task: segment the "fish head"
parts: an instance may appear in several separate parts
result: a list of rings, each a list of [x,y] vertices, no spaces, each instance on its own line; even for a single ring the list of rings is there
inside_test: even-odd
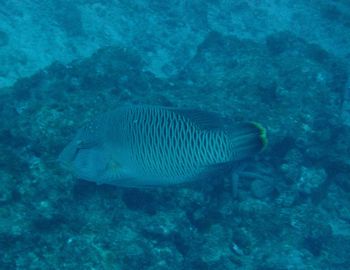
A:
[[[100,182],[101,176],[103,174],[106,167],[108,163],[108,158],[105,153],[102,147],[96,146],[97,147],[85,148],[81,148],[76,151],[76,153],[70,163],[69,168],[73,175],[81,179],[96,182]]]
[[[91,149],[100,145],[102,141],[101,137],[102,131],[101,125],[98,125],[99,122],[93,121],[80,129],[73,138],[62,151],[58,157],[58,161],[62,166],[66,168],[71,169],[73,161],[74,161],[80,151],[84,149]]]
[[[80,137],[78,133],[73,140],[67,144],[59,155],[58,160],[58,161],[61,166],[69,169],[80,151],[86,149],[90,149],[97,146],[98,144],[87,141],[81,138]]]
[[[87,144],[75,137],[62,151],[58,159],[62,167],[63,167],[72,173],[77,178],[98,183],[100,184],[105,183],[119,185],[119,182],[128,177],[125,164],[125,160],[119,151],[115,150],[114,146],[103,144],[102,145],[96,144]]]

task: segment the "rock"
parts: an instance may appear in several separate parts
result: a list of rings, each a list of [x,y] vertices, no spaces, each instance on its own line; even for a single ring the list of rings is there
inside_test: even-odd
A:
[[[299,179],[297,180],[296,185],[298,191],[309,195],[318,191],[322,188],[325,183],[327,179],[327,174],[325,170],[321,168],[312,168],[304,167],[304,165],[301,169],[301,174]]]

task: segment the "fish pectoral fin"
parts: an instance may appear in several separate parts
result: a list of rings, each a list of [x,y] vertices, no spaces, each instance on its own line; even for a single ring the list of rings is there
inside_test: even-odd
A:
[[[120,171],[122,167],[121,163],[120,163],[114,159],[112,159],[108,161],[106,165],[106,169],[108,170],[115,171]]]
[[[114,181],[119,180],[122,178],[125,178],[125,173],[122,164],[113,158],[112,158],[106,162],[103,172],[101,174],[100,179],[98,182],[102,184],[105,183],[110,183]]]

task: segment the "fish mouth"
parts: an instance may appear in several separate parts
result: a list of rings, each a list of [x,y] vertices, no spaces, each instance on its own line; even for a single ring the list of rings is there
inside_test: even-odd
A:
[[[60,166],[62,168],[65,170],[66,170],[71,173],[74,171],[73,164],[73,162],[72,161],[68,161],[64,159],[59,156],[57,159],[57,162]]]
[[[71,172],[73,171],[73,165],[74,161],[77,156],[80,150],[72,145],[69,145],[65,147],[59,155],[57,159],[58,164],[63,168]]]

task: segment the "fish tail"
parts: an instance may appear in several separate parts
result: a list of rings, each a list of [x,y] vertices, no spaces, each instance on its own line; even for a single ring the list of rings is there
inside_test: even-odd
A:
[[[258,153],[262,151],[266,148],[268,142],[266,133],[266,129],[258,123],[254,122],[246,122],[237,125],[231,128],[228,132],[229,146],[232,151],[234,160],[240,160],[248,158],[253,156]]]

